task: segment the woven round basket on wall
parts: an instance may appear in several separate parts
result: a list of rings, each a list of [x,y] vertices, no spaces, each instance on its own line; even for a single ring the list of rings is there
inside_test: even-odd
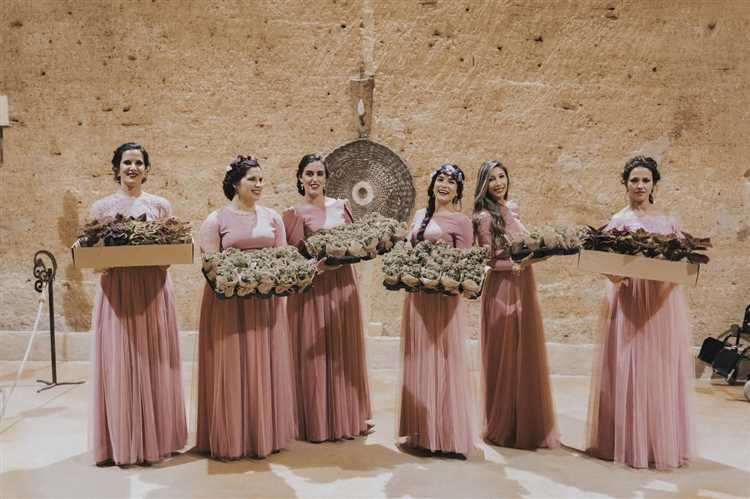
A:
[[[361,139],[339,147],[326,157],[325,162],[329,172],[329,177],[326,184],[326,195],[337,198],[350,199],[355,219],[373,212],[402,221],[408,221],[414,204],[415,191],[410,173],[407,166],[396,154],[386,147],[365,139]]]

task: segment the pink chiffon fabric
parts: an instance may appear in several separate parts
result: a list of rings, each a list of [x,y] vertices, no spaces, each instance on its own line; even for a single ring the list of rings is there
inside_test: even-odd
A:
[[[368,421],[372,416],[367,372],[362,314],[357,279],[353,265],[344,265],[335,270],[330,270],[316,276],[311,291],[288,297],[288,309],[291,332],[298,407],[299,439],[316,442],[354,437],[366,433],[369,428]],[[329,199],[324,208],[305,203],[285,210],[283,214],[288,243],[296,246],[307,237],[318,230],[352,222],[351,212],[345,200]]]
[[[692,449],[692,390],[693,364],[689,343],[689,329],[686,300],[680,286],[665,282],[631,279],[629,285],[608,283],[600,324],[603,345],[594,365],[588,419],[587,451],[600,459],[613,460],[637,468],[655,467],[659,469],[679,467],[690,460]],[[626,209],[613,217],[608,227],[637,229],[642,228],[655,233],[679,233],[679,226],[672,216],[649,214],[638,216]]]
[[[111,459],[115,464],[122,465],[157,461],[183,448],[188,440],[182,389],[178,333],[172,284],[166,269],[159,267],[108,268],[102,275],[97,290],[92,321],[94,374],[93,379],[92,441],[95,463],[105,462]],[[146,193],[134,198],[119,191],[98,201],[92,206],[90,216],[94,219],[121,214],[135,217],[144,214],[151,220],[171,216],[171,207],[165,199]]]
[[[289,445],[296,435],[295,411],[285,298],[243,298],[219,299],[207,284],[204,289],[199,325],[199,358],[198,381],[197,449],[220,459],[237,459],[243,457],[262,458]],[[201,248],[205,253],[232,247],[246,250],[285,245],[283,221],[275,211],[258,205],[253,212],[240,211],[228,206],[211,213],[201,228]]]
[[[497,445],[525,449],[550,448],[559,447],[559,436],[556,428],[546,352],[544,330],[533,269],[528,267],[519,273],[511,272],[512,261],[504,248],[495,250],[490,263],[492,269],[487,275],[481,299],[481,346],[484,423],[483,437],[489,442]],[[491,215],[485,211],[478,214],[477,240],[480,245],[493,248],[491,230]],[[505,222],[505,231],[509,234],[526,233],[513,204],[509,207],[501,206],[501,214]]]
[[[460,297],[419,292],[407,294],[404,304],[402,322],[402,380],[398,426],[398,435],[405,446],[434,452],[458,453],[466,456],[475,448],[474,440],[471,386],[466,365],[464,311]],[[441,240],[460,248],[470,248],[473,239],[471,222],[463,213],[434,214],[424,233],[424,239],[431,241]],[[425,214],[424,208],[415,215],[411,233],[412,244],[416,244],[416,236]]]

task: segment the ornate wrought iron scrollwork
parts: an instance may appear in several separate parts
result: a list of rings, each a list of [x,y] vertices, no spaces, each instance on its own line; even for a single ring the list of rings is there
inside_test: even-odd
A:
[[[33,260],[33,274],[35,278],[34,287],[36,291],[40,293],[47,287],[48,308],[49,312],[50,348],[50,353],[52,377],[51,381],[38,379],[37,382],[42,383],[47,386],[40,388],[37,393],[61,385],[72,385],[84,383],[83,381],[73,382],[58,382],[57,377],[57,366],[56,357],[55,334],[54,295],[54,281],[57,270],[57,263],[55,257],[48,251],[44,250],[40,250],[35,253]],[[45,262],[46,258],[50,262]]]
[[[45,250],[40,250],[35,253],[33,261],[34,261],[33,274],[35,278],[34,287],[36,291],[41,293],[46,285],[47,285],[53,281],[56,275],[57,269],[57,264],[56,260],[52,254]],[[47,257],[51,265],[47,265],[43,257]]]

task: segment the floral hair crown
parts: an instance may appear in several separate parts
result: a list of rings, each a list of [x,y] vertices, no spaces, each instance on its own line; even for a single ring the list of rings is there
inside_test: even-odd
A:
[[[251,155],[245,156],[241,155],[237,155],[234,161],[231,162],[226,168],[226,172],[229,172],[236,168],[238,168],[244,164],[250,166],[259,166],[257,158]]]
[[[465,180],[464,173],[456,165],[450,164],[445,164],[431,174],[431,180],[435,178],[439,174],[448,174],[455,178],[458,182],[463,184]]]

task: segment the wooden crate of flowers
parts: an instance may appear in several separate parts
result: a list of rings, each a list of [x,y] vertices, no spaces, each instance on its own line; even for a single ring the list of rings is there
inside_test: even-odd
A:
[[[105,268],[147,266],[156,266],[193,263],[194,251],[190,224],[173,218],[154,220],[147,220],[145,214],[136,218],[119,215],[95,220],[86,224],[78,238],[71,248],[74,265],[79,268]]]
[[[688,233],[662,235],[651,233],[643,229],[633,231],[629,230],[598,228],[589,227],[587,232],[582,236],[582,250],[579,257],[578,267],[583,270],[611,275],[684,284],[697,284],[701,264],[709,263],[709,257],[701,252],[710,249],[712,245],[709,238],[697,238]]]

